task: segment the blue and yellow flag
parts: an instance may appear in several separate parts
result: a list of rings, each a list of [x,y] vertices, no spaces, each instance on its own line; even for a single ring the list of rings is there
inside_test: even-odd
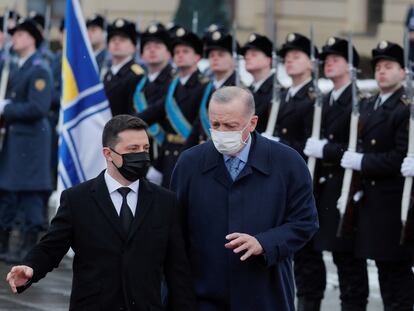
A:
[[[63,46],[62,61],[62,85],[60,122],[61,130],[59,144],[59,188],[67,188],[97,176],[106,166],[102,153],[101,137],[104,126],[111,117],[111,113],[102,83],[99,78],[96,61],[88,38],[85,23],[78,0],[67,0],[66,4],[65,25],[66,32]]]

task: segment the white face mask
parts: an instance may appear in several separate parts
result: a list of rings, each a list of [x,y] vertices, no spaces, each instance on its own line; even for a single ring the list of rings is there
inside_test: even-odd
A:
[[[220,131],[210,128],[211,137],[214,145],[217,150],[221,153],[227,155],[234,155],[241,150],[244,145],[246,145],[248,138],[243,142],[242,135],[243,131],[249,126],[250,122],[241,130],[237,131]]]

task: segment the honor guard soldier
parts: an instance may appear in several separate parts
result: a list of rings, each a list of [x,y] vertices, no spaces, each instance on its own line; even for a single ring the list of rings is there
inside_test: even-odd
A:
[[[9,248],[8,252],[2,254],[1,258],[5,258],[7,262],[18,262],[31,247],[36,243],[38,234],[45,224],[45,192],[50,191],[52,186],[50,169],[51,135],[50,126],[47,118],[51,102],[52,92],[52,82],[50,72],[41,56],[39,51],[43,38],[42,34],[36,22],[29,18],[20,20],[15,28],[11,29],[13,48],[18,57],[18,67],[14,67],[10,74],[8,95],[6,100],[0,101],[0,114],[4,118],[6,126],[6,135],[4,141],[3,148],[0,152],[0,220],[1,234],[8,238],[10,231],[14,229],[20,229],[20,240],[14,248]],[[21,218],[21,223],[17,224],[17,218]]]
[[[206,86],[202,98],[200,106],[199,115],[195,122],[191,133],[187,140],[186,148],[202,143],[209,139],[210,139],[210,127],[207,110],[210,98],[213,92],[218,89],[225,86],[234,86],[236,83],[236,73],[235,68],[236,64],[233,55],[233,36],[223,28],[213,24],[209,26],[209,27],[203,39],[204,43],[204,52],[208,59],[210,68],[209,68],[212,73],[212,77],[210,81]],[[236,41],[236,53],[239,53],[239,46]]]
[[[143,94],[147,105],[151,105],[164,100],[170,84],[174,76],[175,72],[170,64],[171,58],[171,37],[163,24],[159,23],[153,23],[147,27],[147,29],[141,34],[141,54],[147,68],[146,82],[142,85],[137,86],[136,90],[136,94]],[[143,111],[140,107],[136,107],[139,113]]]
[[[346,151],[341,161],[342,167],[359,172],[360,182],[358,193],[362,196],[358,203],[356,226],[356,239],[355,254],[360,258],[374,259],[378,270],[380,289],[385,310],[412,311],[414,303],[414,278],[412,268],[412,256],[408,248],[400,243],[401,229],[401,205],[404,180],[400,173],[401,164],[407,152],[409,109],[402,82],[405,76],[403,50],[398,44],[382,40],[372,51],[372,64],[375,71],[375,77],[380,90],[379,94],[361,103],[360,110],[360,128],[357,152]]]
[[[309,257],[314,259],[310,262],[303,256],[303,265],[308,265],[308,269],[303,269],[303,279],[307,287],[307,294],[300,298],[301,310],[319,310],[326,286],[326,271],[322,256],[322,251],[330,251],[337,269],[339,282],[341,306],[341,310],[347,311],[362,311],[366,309],[368,294],[368,281],[366,259],[355,258],[353,237],[348,235],[337,237],[340,216],[337,207],[337,202],[341,194],[344,171],[340,164],[342,157],[348,146],[352,105],[352,88],[348,60],[348,41],[337,37],[330,37],[322,48],[320,58],[324,63],[324,75],[333,82],[334,89],[323,98],[321,129],[321,139],[309,138],[304,149],[304,155],[318,158],[314,192],[316,200],[319,216],[320,227],[313,239],[314,250],[309,250]],[[359,55],[353,46],[353,67],[357,68],[359,64]]]
[[[171,37],[163,24],[155,22],[147,27],[145,31],[141,34],[141,58],[144,62],[147,69],[145,77],[134,87],[134,106],[137,113],[142,113],[150,106],[164,103],[169,86],[174,77],[175,71],[170,63],[171,59]],[[160,124],[154,124],[148,128],[148,133],[150,137],[151,149],[151,155],[153,159],[158,159],[158,148],[163,144],[164,134]],[[162,176],[155,170],[153,171],[158,176],[150,180],[156,183],[160,183]]]
[[[312,126],[313,108],[315,95],[314,94],[312,76],[312,64],[310,59],[311,51],[311,41],[306,37],[297,33],[291,33],[287,35],[286,39],[278,53],[279,56],[283,59],[286,71],[292,80],[292,86],[281,93],[281,101],[275,128],[274,136],[270,138],[288,145],[296,150],[304,157],[303,150],[306,140],[310,135]],[[294,255],[294,269],[298,301],[298,309],[301,310],[304,299],[312,288],[308,283],[307,275],[309,267],[321,269],[325,267],[320,265],[319,254],[314,253],[309,243]],[[315,56],[319,55],[315,46]],[[312,280],[313,283],[318,280]]]
[[[258,123],[256,129],[259,133],[264,132],[268,121],[268,117],[271,106],[271,102],[273,93],[273,83],[274,75],[271,71],[272,63],[272,59],[273,43],[265,36],[254,33],[249,36],[248,42],[242,47],[241,52],[245,59],[245,66],[247,71],[252,75],[254,80],[250,88],[254,96],[255,102],[255,112],[258,117]]]
[[[111,110],[113,115],[124,114],[133,114],[135,110],[133,103],[133,95],[136,86],[143,76],[144,71],[133,59],[137,37],[134,23],[118,17],[112,24],[108,26],[108,45],[109,51],[112,57],[112,65],[110,69],[106,74],[104,78],[104,86],[107,97],[109,101]]]
[[[292,80],[292,86],[281,94],[281,102],[274,134],[274,139],[288,145],[296,150],[303,156],[303,150],[306,140],[310,135],[312,124],[314,98],[315,96],[312,84],[312,64],[310,59],[311,51],[311,41],[306,37],[297,33],[289,33],[278,54],[283,59],[286,71]],[[315,56],[317,56],[318,52],[315,46]]]
[[[86,19],[86,24],[88,35],[95,57],[98,67],[100,77],[104,77],[108,70],[110,66],[110,56],[107,49],[106,45],[107,35],[107,22],[105,18],[101,15],[95,14]]]
[[[40,28],[41,32],[44,39],[41,45],[38,50],[40,54],[44,59],[46,61],[47,65],[51,66],[54,60],[55,56],[48,46],[48,42],[45,41],[50,39],[45,35],[51,30],[49,29],[45,29],[46,25],[46,21],[45,16],[34,11],[29,12],[29,18],[30,18],[36,22]],[[50,27],[50,25],[47,26]]]
[[[158,123],[164,134],[158,158],[153,167],[162,174],[162,186],[169,187],[170,179],[174,166],[187,138],[191,132],[194,121],[197,117],[206,81],[198,70],[197,65],[203,53],[203,44],[200,38],[195,34],[179,26],[176,31],[172,44],[174,63],[177,69],[178,73],[169,86],[165,100],[151,106],[138,115],[141,118],[150,125]]]
[[[57,129],[58,125],[60,110],[60,103],[62,87],[62,73],[61,75],[62,67],[62,48],[56,52],[55,57],[53,61],[51,66],[53,81],[53,92],[52,101],[49,113],[49,121],[51,126],[52,136],[52,148],[51,159],[52,181],[54,185],[53,189],[56,189],[57,183],[58,150],[58,144],[59,134]],[[63,46],[65,28],[64,19],[62,19],[59,26],[59,32],[61,45]]]

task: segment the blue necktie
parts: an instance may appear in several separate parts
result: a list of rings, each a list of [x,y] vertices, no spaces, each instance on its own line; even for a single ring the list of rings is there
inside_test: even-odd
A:
[[[231,157],[227,160],[228,168],[229,172],[233,180],[234,181],[239,174],[240,172],[240,168],[241,160],[237,157]]]

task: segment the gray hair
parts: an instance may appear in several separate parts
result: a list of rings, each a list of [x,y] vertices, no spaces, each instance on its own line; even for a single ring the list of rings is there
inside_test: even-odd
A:
[[[255,115],[255,105],[254,98],[252,94],[249,89],[233,86],[229,86],[220,88],[213,93],[210,102],[214,102],[220,104],[225,104],[231,102],[237,98],[245,103],[246,113],[249,117]]]

